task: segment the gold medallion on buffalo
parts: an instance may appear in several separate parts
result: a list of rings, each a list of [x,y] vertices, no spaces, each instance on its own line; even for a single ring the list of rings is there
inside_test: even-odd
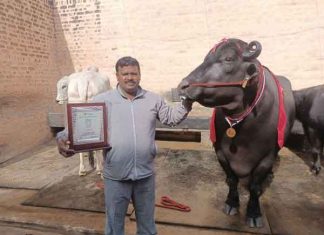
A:
[[[236,132],[234,128],[232,127],[228,128],[226,131],[226,135],[230,138],[234,138],[236,136]]]

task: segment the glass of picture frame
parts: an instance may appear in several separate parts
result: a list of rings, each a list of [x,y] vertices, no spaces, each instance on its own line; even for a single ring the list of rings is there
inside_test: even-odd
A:
[[[67,106],[67,121],[69,137],[70,144],[70,148],[76,152],[84,152],[94,150],[105,149],[110,147],[108,143],[107,112],[105,103],[68,103]]]

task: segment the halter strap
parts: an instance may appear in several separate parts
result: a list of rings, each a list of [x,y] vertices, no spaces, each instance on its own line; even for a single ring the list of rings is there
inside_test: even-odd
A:
[[[243,84],[246,83],[247,78],[242,80],[237,82],[218,82],[202,83],[193,83],[189,84],[189,86],[200,87],[214,88],[221,87],[238,87],[242,86],[243,88]]]
[[[242,113],[237,117],[233,118],[229,116],[226,116],[225,118],[229,125],[232,127],[243,121],[245,117],[249,115],[260,100],[264,92],[265,86],[265,77],[264,70],[262,65],[260,65],[260,74],[258,78],[258,88],[257,93],[251,105]]]
[[[263,65],[259,64],[260,73],[258,77],[258,88],[257,93],[251,105],[242,113],[237,117],[233,118],[229,116],[226,116],[225,118],[229,125],[232,127],[243,121],[245,117],[249,115],[257,104],[262,96],[265,86],[265,77]],[[189,84],[189,86],[200,87],[212,88],[225,87],[240,87],[244,88],[251,77],[247,77],[240,81],[236,82],[222,82],[202,83],[193,83]]]

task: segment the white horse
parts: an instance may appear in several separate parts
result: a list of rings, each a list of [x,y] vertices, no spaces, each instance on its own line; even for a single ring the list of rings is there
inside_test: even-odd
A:
[[[94,67],[90,67],[85,70],[80,72],[73,73],[69,76],[65,76],[57,82],[57,94],[56,101],[61,104],[68,103],[85,103],[90,101],[96,95],[105,91],[111,88],[110,85],[109,78],[99,73],[98,68]],[[87,174],[86,168],[84,162],[84,157],[88,155],[90,164],[94,168],[93,155],[96,160],[96,168],[97,174],[102,174],[102,150],[97,151],[92,151],[88,153],[80,153],[80,160],[79,175],[83,176]]]

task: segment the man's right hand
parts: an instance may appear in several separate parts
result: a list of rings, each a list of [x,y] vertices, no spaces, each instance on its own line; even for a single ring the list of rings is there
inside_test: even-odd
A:
[[[70,157],[74,155],[75,153],[75,151],[70,149],[69,148],[70,141],[66,140],[65,140],[62,138],[57,138],[57,144],[58,150],[61,155],[65,157]]]

